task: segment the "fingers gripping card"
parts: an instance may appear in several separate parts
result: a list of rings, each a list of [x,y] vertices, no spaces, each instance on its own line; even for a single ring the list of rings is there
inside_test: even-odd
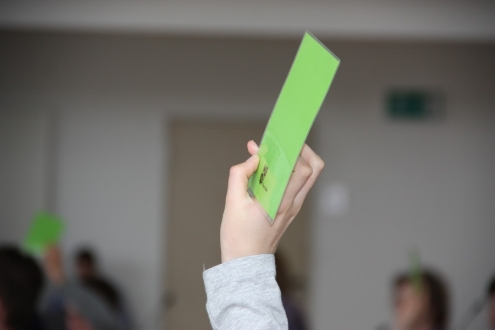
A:
[[[340,63],[339,59],[311,34],[307,31],[304,36],[291,68],[276,103],[264,133],[260,146],[259,153],[260,160],[258,168],[249,181],[248,190],[251,196],[258,201],[270,223],[274,221],[295,165],[316,116],[325,98]]]

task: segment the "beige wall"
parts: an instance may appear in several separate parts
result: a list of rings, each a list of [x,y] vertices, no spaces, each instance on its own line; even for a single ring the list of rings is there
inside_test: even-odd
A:
[[[325,42],[342,60],[342,65],[316,124],[315,147],[327,162],[327,169],[317,189],[316,199],[325,204],[325,187],[336,182],[346,186],[350,194],[350,209],[340,217],[326,216],[320,203],[313,220],[311,317],[316,329],[369,328],[388,319],[387,283],[393,271],[407,266],[407,250],[418,245],[425,261],[445,271],[454,287],[454,305],[456,313],[465,310],[480,293],[489,274],[495,270],[492,256],[495,250],[495,211],[492,204],[495,194],[495,112],[495,46],[477,44],[335,42]],[[168,118],[267,119],[297,49],[298,40],[173,38],[138,35],[19,33],[3,32],[0,36],[0,108],[3,114],[21,108],[29,113],[43,108],[58,112],[57,171],[53,195],[55,210],[71,221],[76,230],[68,232],[64,245],[68,250],[91,237],[104,254],[108,272],[127,288],[141,325],[150,329],[159,297],[163,239],[162,219],[167,217],[166,192],[161,189],[167,173],[167,122]],[[440,122],[390,123],[384,116],[383,95],[390,86],[408,86],[440,89],[447,99],[446,118]],[[37,187],[28,199],[19,191],[28,189],[24,181],[15,180],[0,199],[2,238],[19,236],[28,220],[16,205],[26,202],[28,209],[36,209],[46,193]],[[20,141],[1,144],[0,155],[7,169],[1,173],[2,179],[32,174],[38,166],[17,167],[16,161],[30,158],[28,149],[19,149],[18,145],[43,138],[42,130],[30,129],[26,135],[14,130],[1,130],[1,141]],[[29,122],[2,114],[1,119],[19,121],[28,128]],[[45,117],[40,116],[33,125],[41,125]],[[18,158],[4,157],[14,152]]]

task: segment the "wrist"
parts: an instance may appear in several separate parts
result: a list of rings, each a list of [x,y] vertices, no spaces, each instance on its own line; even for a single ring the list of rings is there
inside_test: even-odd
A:
[[[222,248],[221,251],[221,259],[222,263],[223,263],[237,259],[247,257],[253,256],[270,254],[274,255],[274,252],[261,249],[227,249]]]

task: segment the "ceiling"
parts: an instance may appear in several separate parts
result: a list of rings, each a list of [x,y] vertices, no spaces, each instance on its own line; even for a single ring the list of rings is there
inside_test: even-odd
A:
[[[495,0],[414,0],[349,0],[345,1],[329,0],[298,1],[294,0],[262,0],[242,1],[210,0],[157,1],[153,0],[131,1],[108,0],[104,1],[89,0],[83,1],[35,1],[1,0],[0,5],[0,29],[16,29],[70,31],[99,31],[178,34],[216,36],[287,37],[300,37],[307,28],[321,38],[370,39],[404,39],[495,42]]]

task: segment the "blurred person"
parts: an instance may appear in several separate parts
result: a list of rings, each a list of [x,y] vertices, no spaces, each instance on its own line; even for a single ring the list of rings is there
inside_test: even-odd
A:
[[[495,330],[495,275],[491,280],[488,286],[487,294],[488,294],[488,322],[491,328]]]
[[[80,248],[75,254],[74,260],[76,273],[78,278],[81,283],[101,297],[110,308],[117,312],[121,320],[126,329],[132,328],[132,323],[130,315],[124,303],[122,296],[117,288],[113,283],[103,276],[99,270],[96,254],[90,248]]]
[[[120,294],[114,285],[99,273],[97,259],[93,251],[87,248],[82,248],[75,253],[75,268],[78,279],[89,288],[100,295],[112,308],[118,309],[121,303]]]
[[[95,330],[89,322],[83,317],[81,315],[77,310],[72,308],[68,308],[67,312],[66,323],[66,329],[69,330]]]
[[[41,320],[37,310],[37,305],[44,283],[44,277],[41,269],[33,258],[21,252],[18,248],[11,246],[0,247],[0,330],[38,330],[43,329]]]
[[[52,246],[45,251],[44,262],[46,274],[49,281],[41,300],[40,309],[47,328],[51,330],[120,330],[125,328],[120,321],[118,314],[106,303],[102,297],[85,286],[66,277],[61,253],[58,247]]]
[[[247,191],[248,181],[259,165],[258,146],[251,140],[247,146],[251,157],[245,162],[231,168],[229,177],[225,207],[220,230],[221,264],[204,271],[203,276],[207,298],[206,307],[213,329],[288,329],[287,317],[283,307],[280,290],[275,279],[276,274],[274,253],[283,234],[300,210],[305,199],[324,167],[324,162],[305,144],[294,169],[273,224],[268,222],[254,199],[250,197]]]
[[[442,330],[447,329],[449,318],[449,294],[447,285],[444,279],[438,274],[431,270],[425,269],[419,273],[418,283],[409,273],[404,273],[397,275],[393,281],[393,301],[395,329],[400,330]]]

